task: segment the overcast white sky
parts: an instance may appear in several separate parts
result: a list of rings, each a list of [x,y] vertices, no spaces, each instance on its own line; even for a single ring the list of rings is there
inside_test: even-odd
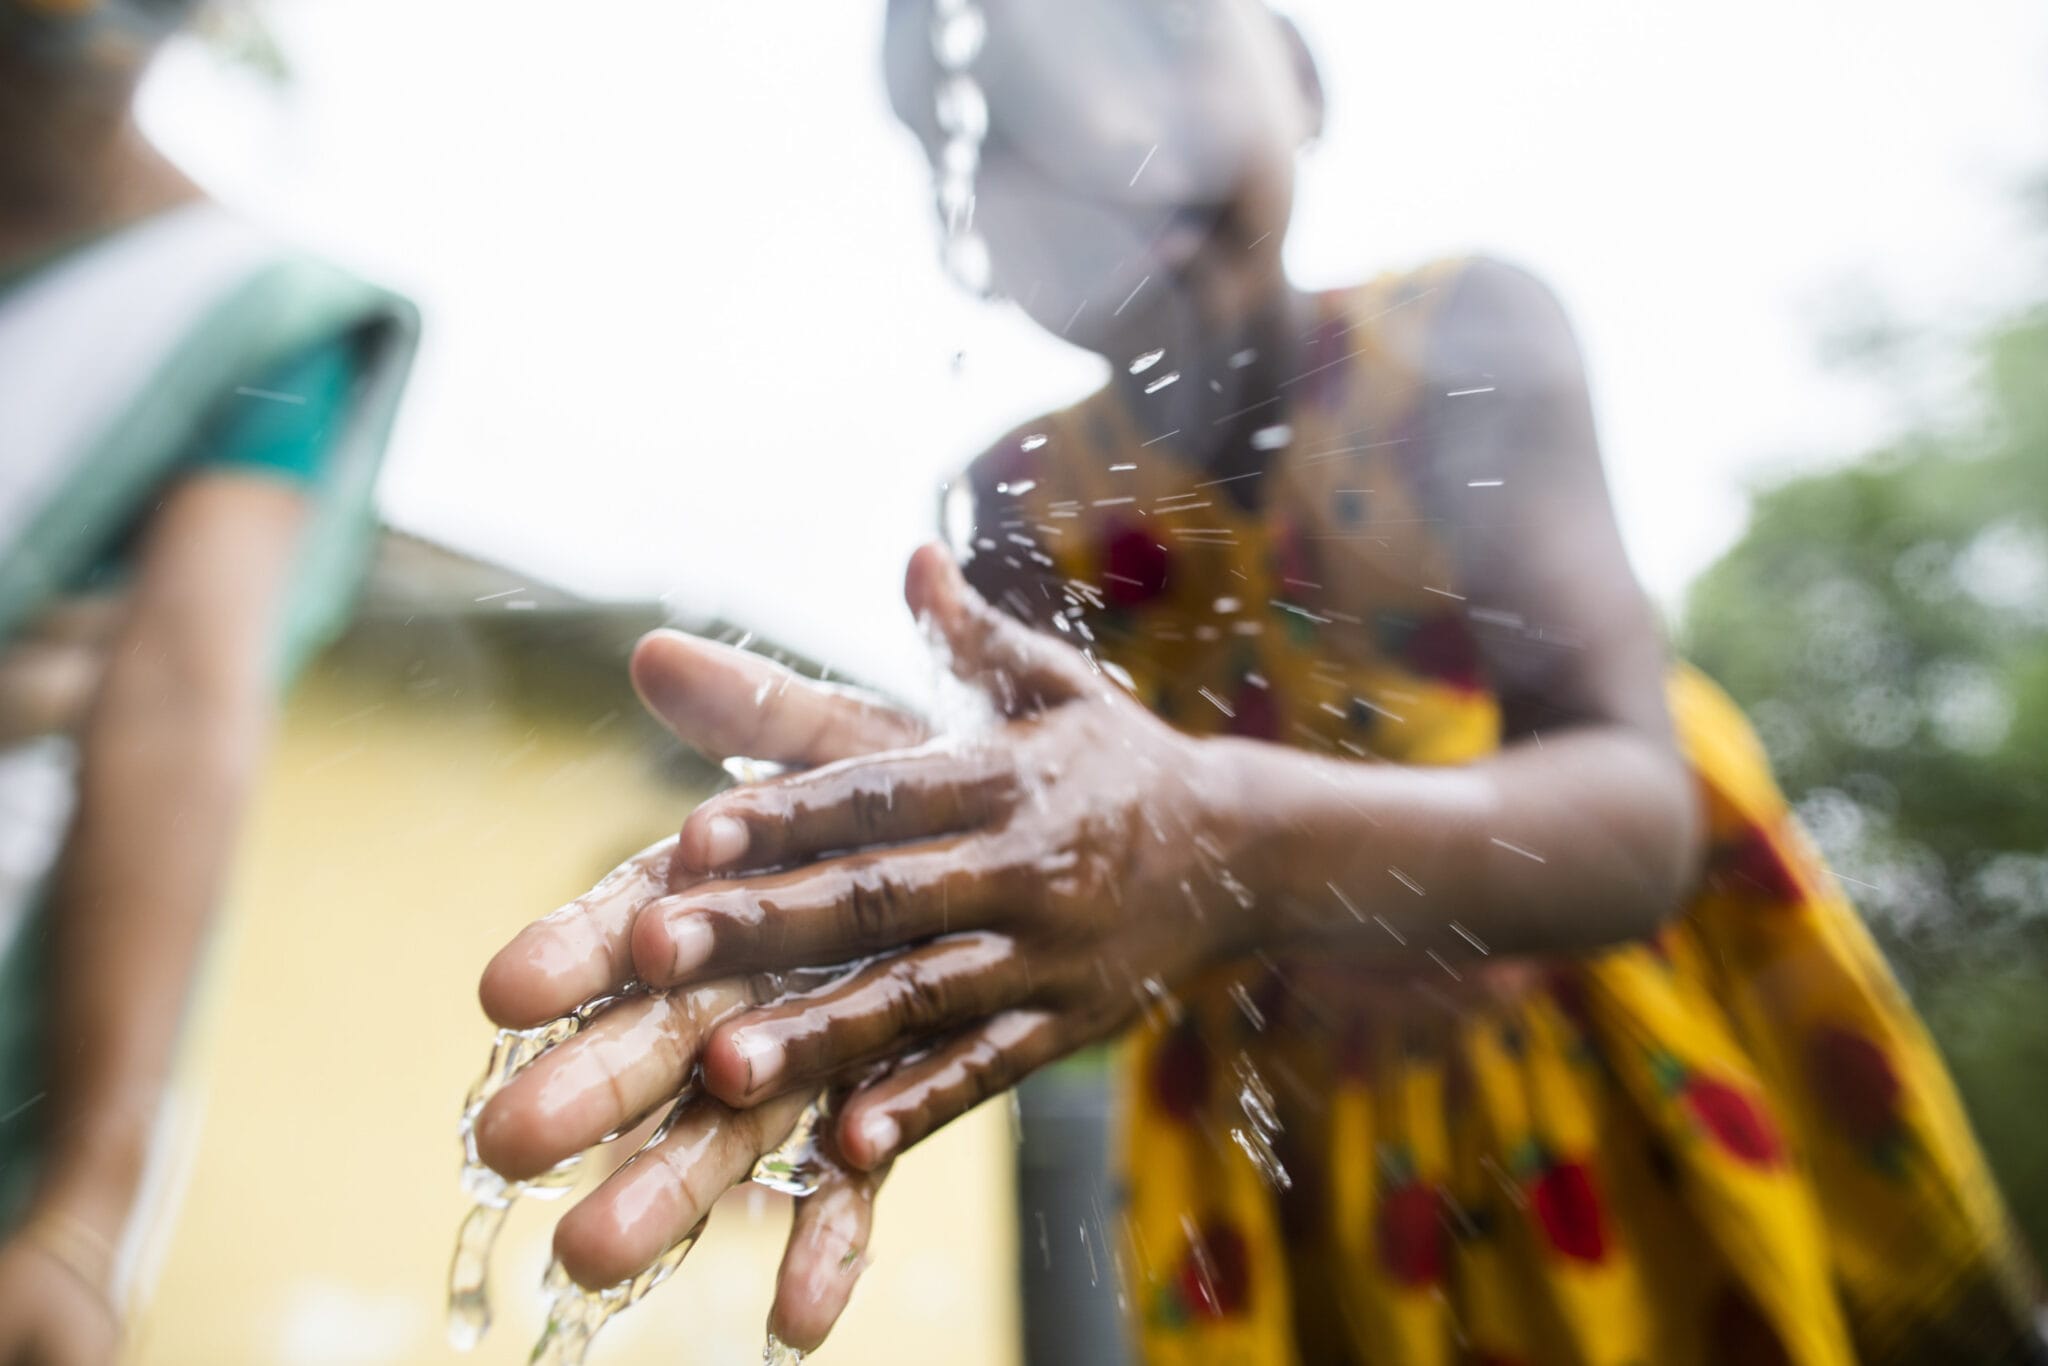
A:
[[[414,295],[428,313],[429,339],[382,487],[390,520],[597,596],[668,596],[682,611],[728,615],[864,675],[911,687],[923,673],[895,596],[904,557],[931,530],[939,479],[1008,423],[1092,387],[1098,363],[1040,335],[1018,314],[961,299],[939,277],[922,158],[889,118],[875,68],[880,2],[704,6],[640,0],[277,0],[268,10],[297,75],[281,95],[185,50],[163,66],[147,95],[145,121],[220,194]],[[1514,258],[1551,280],[1573,312],[1589,356],[1611,478],[1638,573],[1667,606],[1741,528],[1745,482],[1783,463],[1847,454],[1883,426],[1881,401],[1818,370],[1813,345],[1827,302],[1858,281],[1878,286],[1909,313],[1955,319],[1994,310],[2039,277],[2021,243],[2013,187],[2048,161],[2048,7],[2035,0],[1718,0],[1714,3],[1303,0],[1290,6],[1317,48],[1331,92],[1332,124],[1306,164],[1289,262],[1300,283],[1320,287],[1474,248]]]

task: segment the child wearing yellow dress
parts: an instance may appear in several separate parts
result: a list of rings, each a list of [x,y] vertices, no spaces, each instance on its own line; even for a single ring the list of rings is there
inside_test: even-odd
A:
[[[1578,352],[1556,301],[1526,273],[1488,260],[1453,261],[1322,294],[1296,290],[1280,268],[1297,149],[1320,130],[1323,94],[1301,36],[1255,0],[989,2],[968,90],[929,35],[961,6],[900,0],[890,6],[890,93],[944,176],[969,165],[993,288],[1111,365],[1100,392],[1020,426],[972,463],[964,580],[936,550],[913,561],[908,594],[1004,717],[988,732],[901,749],[902,731],[813,756],[844,761],[713,799],[681,831],[672,892],[617,920],[607,953],[659,988],[815,963],[859,963],[832,986],[722,1018],[675,1051],[736,1114],[859,1076],[834,1113],[839,1153],[874,1172],[935,1127],[1062,1053],[1123,1031],[1125,1284],[1149,1363],[1666,1364],[2037,1361],[2027,1269],[1943,1067],[1845,896],[1794,825],[1744,718],[1708,680],[1670,661],[1612,522]],[[718,660],[667,640],[642,648],[642,689],[687,736],[731,732]],[[604,1191],[563,1225],[572,1252],[628,1239]],[[517,955],[494,966],[499,1002],[523,981]],[[848,1285],[804,1280],[835,1315]]]

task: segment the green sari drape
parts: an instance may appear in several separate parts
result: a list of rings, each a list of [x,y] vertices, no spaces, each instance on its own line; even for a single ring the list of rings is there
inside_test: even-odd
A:
[[[266,237],[214,205],[194,205],[170,211],[64,254],[0,294],[0,647],[112,553],[168,487],[203,459],[207,432],[225,403],[281,365],[316,348],[345,343],[355,360],[354,379],[305,487],[310,510],[276,643],[274,670],[280,687],[343,626],[374,539],[373,483],[417,341],[417,313],[406,300]],[[0,937],[0,1227],[13,1215],[32,1182],[40,1147],[43,1080],[38,1032],[45,979],[46,905],[32,892],[11,939]]]

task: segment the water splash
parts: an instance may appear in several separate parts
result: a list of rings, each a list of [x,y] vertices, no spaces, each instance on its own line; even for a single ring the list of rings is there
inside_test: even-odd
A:
[[[701,1235],[705,1225],[702,1220],[647,1268],[633,1277],[598,1290],[589,1290],[575,1283],[558,1260],[551,1262],[541,1284],[547,1305],[546,1323],[529,1357],[529,1366],[583,1366],[591,1345],[603,1325],[638,1302],[675,1272]]]
[[[803,1198],[814,1194],[823,1180],[827,1161],[820,1149],[830,1111],[828,1098],[821,1096],[807,1107],[787,1138],[777,1147],[757,1160],[750,1177],[753,1184],[794,1197]]]
[[[457,1130],[463,1154],[459,1183],[473,1203],[459,1227],[450,1266],[447,1296],[447,1337],[455,1350],[470,1351],[481,1341],[492,1321],[488,1282],[491,1257],[511,1206],[523,1193],[544,1199],[560,1197],[575,1185],[583,1156],[575,1155],[531,1180],[509,1181],[482,1163],[476,1148],[475,1123],[485,1105],[516,1076],[551,1049],[575,1035],[587,1019],[614,998],[603,998],[572,1014],[528,1030],[501,1029],[495,1034],[486,1067],[466,1095]]]
[[[973,225],[977,176],[989,119],[986,95],[970,71],[986,39],[986,19],[974,0],[936,0],[931,29],[931,49],[941,71],[934,95],[934,113],[944,139],[937,158],[935,198],[943,229],[942,256],[945,269],[960,286],[984,298],[992,293],[992,274],[988,246]]]
[[[770,761],[738,756],[732,756],[722,760],[721,767],[736,784],[745,785],[766,781],[780,776],[788,771],[787,766]]]
[[[1272,1188],[1282,1192],[1291,1189],[1293,1181],[1279,1157],[1276,1145],[1283,1129],[1271,1093],[1248,1054],[1240,1050],[1233,1065],[1239,1083],[1238,1102],[1246,1121],[1243,1127],[1232,1126],[1230,1136]]]
[[[509,1210],[509,1203],[496,1205],[477,1204],[472,1207],[459,1229],[449,1280],[447,1336],[452,1348],[463,1353],[475,1349],[492,1323],[487,1288],[490,1255]]]
[[[805,1353],[782,1342],[771,1332],[767,1336],[761,1360],[761,1366],[801,1366]]]

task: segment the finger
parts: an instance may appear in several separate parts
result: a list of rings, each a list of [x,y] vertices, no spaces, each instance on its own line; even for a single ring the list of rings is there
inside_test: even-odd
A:
[[[773,868],[826,853],[958,833],[993,822],[1006,807],[1014,788],[1015,765],[1001,752],[985,745],[942,738],[915,748],[846,761],[731,790],[705,802],[684,823],[678,848],[678,866],[699,874],[735,868]]]
[[[837,1133],[839,1152],[859,1169],[873,1170],[985,1100],[1012,1088],[1028,1075],[1069,1050],[1056,1016],[1040,1010],[1009,1010],[919,1060],[909,1063],[854,1093],[839,1110]]]
[[[788,1346],[805,1353],[817,1350],[843,1312],[854,1287],[868,1263],[866,1254],[872,1229],[874,1198],[887,1171],[855,1172],[832,1167],[814,1194],[797,1202],[770,1312],[769,1331]]]
[[[817,863],[792,872],[709,882],[647,905],[631,931],[636,972],[649,986],[664,987],[751,971],[845,962],[952,931],[985,928],[1005,903],[1026,894],[1020,882],[979,855],[977,837],[957,837],[875,853],[859,853]]]
[[[750,1110],[734,1111],[710,1096],[693,1098],[662,1140],[630,1160],[562,1218],[555,1232],[554,1251],[575,1282],[593,1289],[615,1284],[646,1268],[703,1220],[719,1197],[748,1176],[757,1160],[786,1139],[812,1097],[799,1093]]]
[[[851,690],[809,680],[763,657],[665,629],[645,636],[634,649],[629,673],[646,707],[682,740],[715,759],[740,756],[805,767],[919,743],[928,733],[923,723],[908,714]]]
[[[949,652],[949,665],[958,676],[983,688],[1007,716],[1041,709],[1088,694],[1100,685],[1088,660],[1072,647],[1032,629],[988,603],[966,581],[950,554],[937,544],[927,544],[912,555],[906,575],[905,598],[916,617],[930,622]]]
[[[590,999],[620,989],[633,978],[631,934],[635,916],[642,906],[671,892],[669,874],[676,840],[672,837],[647,848],[618,866],[589,892],[521,930],[486,966],[478,992],[486,1016],[504,1028],[531,1028],[571,1012]]]
[[[703,1043],[717,1023],[751,1002],[743,984],[729,979],[684,992],[631,998],[609,1009],[578,1034],[540,1057],[492,1098],[478,1117],[474,1133],[479,1158],[509,1180],[530,1178],[628,1128],[681,1091],[695,1067]]]
[[[713,1029],[702,1056],[705,1088],[738,1107],[793,1089],[815,1090],[818,1084],[844,1075],[855,1064],[893,1055],[996,1014],[1020,1001],[1031,988],[1012,939],[998,934],[974,933],[946,937],[888,958],[816,992],[732,1016]]]

